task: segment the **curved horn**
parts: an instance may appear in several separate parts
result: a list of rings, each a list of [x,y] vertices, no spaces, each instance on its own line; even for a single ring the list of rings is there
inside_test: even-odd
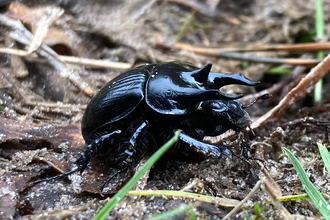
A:
[[[243,94],[234,95],[232,94],[225,94],[222,92],[221,91],[222,95],[221,93],[222,97],[222,100],[231,100],[238,99],[244,96],[243,95]]]
[[[206,65],[200,69],[199,69],[189,72],[193,78],[197,81],[201,83],[207,83],[210,71],[212,67],[212,64],[210,63]]]
[[[247,78],[242,74],[241,73],[231,74],[222,73],[210,72],[209,75],[208,80],[208,84],[209,88],[215,89],[219,89],[223,86],[231,84],[236,84],[250,86],[255,86],[261,83],[259,82],[255,82]]]
[[[210,100],[232,100],[240,98],[244,95],[240,94],[236,95],[232,94],[226,94],[221,91],[217,89],[215,89],[210,90],[195,90],[194,97],[194,101],[199,100],[197,101]]]

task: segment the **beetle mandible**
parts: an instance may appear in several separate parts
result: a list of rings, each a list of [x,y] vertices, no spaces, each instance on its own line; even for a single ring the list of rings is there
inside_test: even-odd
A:
[[[234,155],[229,148],[223,145],[206,143],[202,140],[206,136],[217,136],[231,129],[237,132],[245,132],[251,121],[249,115],[244,109],[245,107],[237,99],[243,95],[232,95],[221,93],[220,88],[226,85],[235,84],[254,86],[260,84],[250,80],[241,74],[230,74],[211,72],[212,64],[208,64],[200,69],[188,64],[177,62],[168,62],[168,63],[144,65],[130,70],[116,77],[105,85],[91,100],[83,116],[81,127],[83,137],[88,147],[75,162],[76,167],[70,171],[56,176],[36,181],[36,183],[66,176],[78,171],[83,172],[92,158],[96,156],[103,162],[119,169],[116,173],[110,176],[103,186],[114,176],[134,166],[146,155],[154,152],[174,135],[174,131],[181,129],[178,142],[173,147],[183,155],[188,155],[193,152],[199,152],[205,155],[212,154],[219,157],[223,154],[230,158]]]

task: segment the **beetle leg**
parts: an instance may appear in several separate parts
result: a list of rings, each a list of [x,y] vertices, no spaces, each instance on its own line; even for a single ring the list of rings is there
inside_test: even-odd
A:
[[[146,121],[144,121],[136,130],[133,134],[130,140],[129,139],[130,146],[135,146],[136,148],[137,144],[137,140],[139,136],[144,130],[148,128],[148,122]]]
[[[103,135],[96,139],[90,144],[88,145],[86,151],[82,153],[81,154],[81,155],[75,163],[77,167],[77,170],[81,173],[85,170],[88,164],[93,157],[97,154],[99,150],[102,146],[105,140],[109,139],[112,135],[121,133],[121,130],[117,130],[110,133]]]
[[[75,161],[76,168],[73,169],[67,172],[51,177],[34,181],[33,184],[36,184],[41,182],[48,181],[56,179],[65,177],[73,173],[80,171],[81,174],[86,168],[91,159],[94,157],[102,145],[105,140],[109,138],[113,135],[117,134],[122,132],[119,130],[117,130],[110,133],[103,135],[100,137],[96,139],[90,144],[87,147],[86,151],[82,153],[81,154],[79,158]]]
[[[123,151],[125,152],[122,152],[120,157],[124,159],[123,161],[124,165],[130,167],[134,162],[139,161],[140,157],[141,157],[144,155],[144,151],[145,151],[141,145],[139,149],[138,146],[140,143],[138,140],[148,127],[149,125],[147,121],[143,121],[140,125],[140,126],[136,128],[131,137],[128,143],[130,143],[129,144],[128,148]],[[137,152],[138,150],[142,152]]]
[[[228,158],[232,159],[232,155],[233,155],[230,149],[227,147],[223,145],[216,145],[203,142],[195,139],[182,132],[181,132],[179,136],[179,139],[189,145],[194,147],[198,150],[203,152],[206,154],[210,153],[215,155],[219,157],[223,154],[227,156]]]
[[[149,122],[145,121],[144,122],[140,124],[140,126],[136,128],[129,141],[129,147],[119,154],[119,158],[122,160],[123,166],[121,169],[110,175],[107,179],[102,185],[100,189],[102,196],[102,192],[104,188],[110,181],[112,179],[119,174],[125,171],[131,167],[142,155],[143,157],[143,153],[137,154],[137,150],[138,144],[139,144],[138,139],[143,132],[148,128],[148,123]]]
[[[101,194],[102,195],[103,188],[109,183],[111,179],[112,179],[119,174],[129,169],[137,161],[144,155],[143,152],[144,150],[142,145],[141,148],[138,148],[140,143],[139,139],[144,132],[148,127],[148,122],[146,121],[141,122],[143,123],[138,124],[138,127],[134,126],[137,124],[133,122],[134,125],[129,130],[130,132],[132,128],[134,129],[128,142],[124,142],[118,150],[118,155],[117,159],[118,165],[121,168],[114,173],[109,176],[104,182],[100,188]],[[138,151],[143,151],[141,152],[136,152]]]

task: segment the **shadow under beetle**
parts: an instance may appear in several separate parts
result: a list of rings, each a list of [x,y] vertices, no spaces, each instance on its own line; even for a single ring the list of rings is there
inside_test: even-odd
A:
[[[176,130],[181,129],[179,140],[173,147],[179,154],[188,155],[198,152],[204,155],[212,154],[219,157],[223,154],[232,159],[233,154],[229,148],[223,145],[212,144],[203,142],[204,136],[217,136],[231,129],[237,132],[243,132],[247,137],[247,129],[251,122],[249,115],[244,109],[245,107],[237,99],[243,96],[225,94],[219,90],[223,86],[231,84],[237,84],[249,86],[255,86],[260,83],[249,80],[241,74],[230,74],[210,72],[212,64],[208,64],[200,69],[185,63],[175,62],[145,65],[130,70],[118,76],[106,84],[91,100],[83,116],[81,128],[83,137],[87,145],[87,149],[81,155],[75,163],[76,167],[68,172],[52,177],[35,181],[37,183],[63,177],[78,171],[83,172],[92,158],[96,156],[103,162],[118,169],[117,173],[112,174],[103,185],[102,188],[117,174],[126,170],[137,164],[145,156],[154,152],[167,141],[171,138]],[[248,155],[247,143],[241,145],[243,157],[248,160]],[[263,99],[267,98],[267,94],[258,98]]]

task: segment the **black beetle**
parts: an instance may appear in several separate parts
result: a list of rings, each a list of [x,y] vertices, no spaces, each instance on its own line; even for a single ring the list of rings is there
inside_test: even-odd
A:
[[[238,84],[250,86],[255,86],[260,83],[249,80],[241,74],[229,74],[210,72],[212,64],[208,64],[200,69],[188,64],[176,62],[144,65],[130,70],[118,76],[106,84],[91,100],[84,114],[81,127],[83,136],[87,145],[87,150],[81,154],[80,158],[75,162],[76,168],[68,172],[52,177],[36,181],[36,183],[66,176],[77,171],[83,172],[92,158],[97,155],[101,161],[119,169],[116,173],[110,176],[104,185],[114,176],[138,163],[145,154],[153,153],[171,137],[177,129],[181,129],[179,141],[174,147],[180,154],[189,156],[191,152],[198,152],[207,155],[212,154],[219,157],[223,154],[231,158],[233,154],[229,148],[223,145],[217,145],[203,142],[204,136],[217,136],[229,130],[245,132],[251,121],[249,115],[240,102],[236,100],[243,95],[227,95],[219,90],[223,85]]]

